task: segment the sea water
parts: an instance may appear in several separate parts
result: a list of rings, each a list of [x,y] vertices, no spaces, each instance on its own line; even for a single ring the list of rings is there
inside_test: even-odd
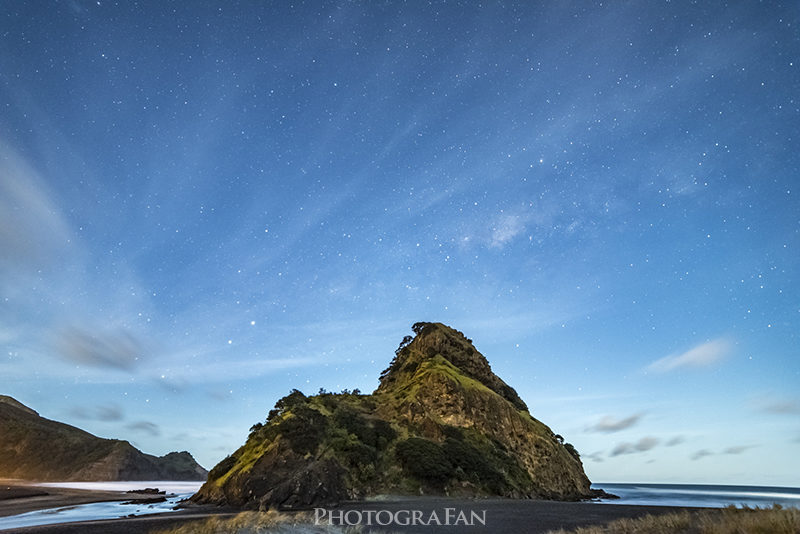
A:
[[[649,505],[695,507],[723,507],[731,505],[738,507],[771,507],[774,503],[786,507],[800,507],[800,488],[759,486],[707,485],[657,484],[599,483],[592,486],[621,497],[618,499],[602,499],[601,503],[616,504]]]
[[[203,482],[147,481],[117,481],[115,482],[86,482],[42,483],[38,486],[69,488],[104,491],[121,491],[138,490],[146,488],[156,488],[167,493],[165,502],[149,504],[121,504],[127,501],[94,503],[41,510],[0,518],[0,531],[8,529],[51,524],[104,519],[112,519],[135,515],[146,515],[173,511],[178,502],[194,494],[201,486]]]

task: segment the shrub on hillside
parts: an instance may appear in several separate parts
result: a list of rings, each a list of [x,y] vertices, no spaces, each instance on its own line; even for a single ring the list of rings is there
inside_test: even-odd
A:
[[[463,470],[463,478],[472,482],[483,485],[492,493],[501,493],[506,483],[502,474],[494,467],[485,454],[469,442],[448,437],[443,444],[443,450],[454,466]]]
[[[269,412],[266,421],[268,424],[274,421],[293,407],[308,403],[308,398],[302,392],[294,388],[290,393],[276,402],[274,409]]]
[[[396,446],[396,454],[403,468],[418,480],[433,483],[443,483],[454,475],[454,468],[441,446],[427,439],[412,437],[411,438],[398,442]]]
[[[327,417],[318,411],[305,405],[297,405],[291,411],[291,415],[279,423],[278,430],[288,441],[293,451],[303,455],[314,452],[322,441],[327,428]]]
[[[579,453],[574,446],[570,443],[565,443],[564,446],[569,453],[574,458],[578,461],[580,461],[580,455]]]

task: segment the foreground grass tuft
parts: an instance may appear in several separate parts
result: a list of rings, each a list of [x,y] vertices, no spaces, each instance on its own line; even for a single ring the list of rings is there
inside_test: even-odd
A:
[[[267,512],[242,512],[232,517],[221,517],[213,516],[206,519],[189,522],[172,528],[153,531],[151,534],[294,534],[357,534],[363,531],[360,527],[343,527],[323,525],[314,525],[314,520],[312,515],[308,513],[281,513],[273,511]]]
[[[730,507],[720,510],[684,511],[659,515],[649,515],[636,519],[624,519],[616,520],[604,526],[581,527],[571,531],[561,530],[551,532],[551,534],[796,534],[800,533],[800,508],[783,508],[777,504],[770,508],[740,508]]]

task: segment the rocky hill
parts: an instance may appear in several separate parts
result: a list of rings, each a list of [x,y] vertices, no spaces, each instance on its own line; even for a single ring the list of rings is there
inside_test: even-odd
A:
[[[14,478],[42,481],[102,481],[125,480],[205,480],[208,472],[198,464],[188,452],[174,452],[158,457],[143,453],[126,441],[99,438],[78,428],[41,417],[37,412],[8,396],[0,395],[0,478]]]
[[[370,395],[361,395],[358,391],[307,396],[296,390],[279,400],[264,422],[254,425],[245,444],[213,468],[206,483],[193,498],[194,502],[224,504],[247,508],[302,508],[385,494],[428,494],[578,500],[594,496],[577,451],[532,415],[514,390],[492,372],[487,360],[462,333],[439,323],[417,323],[413,327],[416,337],[407,336],[398,348],[394,359],[381,376],[379,388]]]

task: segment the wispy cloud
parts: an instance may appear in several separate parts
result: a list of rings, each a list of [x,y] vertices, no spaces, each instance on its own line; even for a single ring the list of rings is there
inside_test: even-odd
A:
[[[738,446],[733,446],[726,448],[722,453],[732,455],[737,455],[756,447],[755,445],[740,445]]]
[[[659,439],[651,436],[647,436],[634,443],[628,442],[624,442],[616,445],[609,455],[613,457],[621,455],[647,451],[653,448],[659,444]]]
[[[732,348],[732,344],[728,339],[720,338],[699,345],[683,353],[666,356],[653,362],[647,366],[646,370],[657,372],[667,372],[682,368],[694,368],[707,367],[716,363],[727,357]]]
[[[85,407],[75,407],[70,412],[73,416],[82,419],[110,422],[115,421],[119,421],[123,419],[123,412],[118,406],[112,405],[99,405],[101,406]]]
[[[761,405],[760,410],[766,413],[778,415],[796,415],[800,414],[800,401],[793,399],[781,399],[767,402]]]
[[[35,171],[22,159],[0,141],[0,252],[0,273],[4,269],[28,269],[53,259],[53,254],[67,246],[70,238],[68,227],[47,190]]]
[[[676,446],[685,442],[686,441],[684,436],[679,435],[672,438],[668,440],[665,444],[665,446],[672,447],[672,446]]]
[[[3,362],[3,376],[91,376],[102,380],[119,378],[108,369],[131,371],[140,357],[146,353],[141,334],[132,332],[132,326],[141,319],[141,324],[152,315],[148,295],[133,269],[121,261],[115,264],[113,278],[103,277],[102,259],[92,256],[80,232],[69,224],[70,218],[65,215],[69,201],[47,185],[46,175],[40,174],[33,165],[0,139],[0,291],[6,298],[0,305],[0,337],[11,357]],[[90,418],[99,414],[84,413]]]
[[[56,344],[59,355],[66,359],[77,363],[96,367],[113,368],[123,370],[130,370],[143,358],[144,354],[142,343],[131,333],[124,330],[112,331],[90,331],[75,327],[69,327],[58,333]]]
[[[161,433],[160,428],[154,423],[146,421],[140,421],[129,424],[126,428],[134,431],[144,433],[154,437],[158,437]]]
[[[306,367],[323,364],[325,361],[322,357],[269,358],[225,360],[221,356],[212,360],[174,367],[170,370],[163,371],[162,376],[171,386],[180,389],[193,384],[206,384],[235,380],[255,378],[288,369]],[[221,388],[210,390],[211,395],[217,399],[226,395]]]
[[[596,423],[587,428],[587,431],[593,432],[612,433],[627,429],[635,425],[643,417],[644,413],[638,413],[621,419],[616,419],[610,416],[606,416]]]
[[[528,334],[563,324],[585,314],[588,304],[584,302],[567,302],[548,299],[535,309],[512,308],[501,314],[482,315],[478,317],[465,313],[453,316],[451,324],[457,324],[464,332],[470,332],[478,344],[482,333],[501,334],[510,337]]]
[[[596,452],[584,456],[584,458],[594,462],[598,462],[599,463],[604,461],[602,455],[602,451],[596,451]]]
[[[690,456],[691,460],[695,461],[701,459],[705,457],[714,455],[714,453],[706,449],[702,449],[697,451]]]

